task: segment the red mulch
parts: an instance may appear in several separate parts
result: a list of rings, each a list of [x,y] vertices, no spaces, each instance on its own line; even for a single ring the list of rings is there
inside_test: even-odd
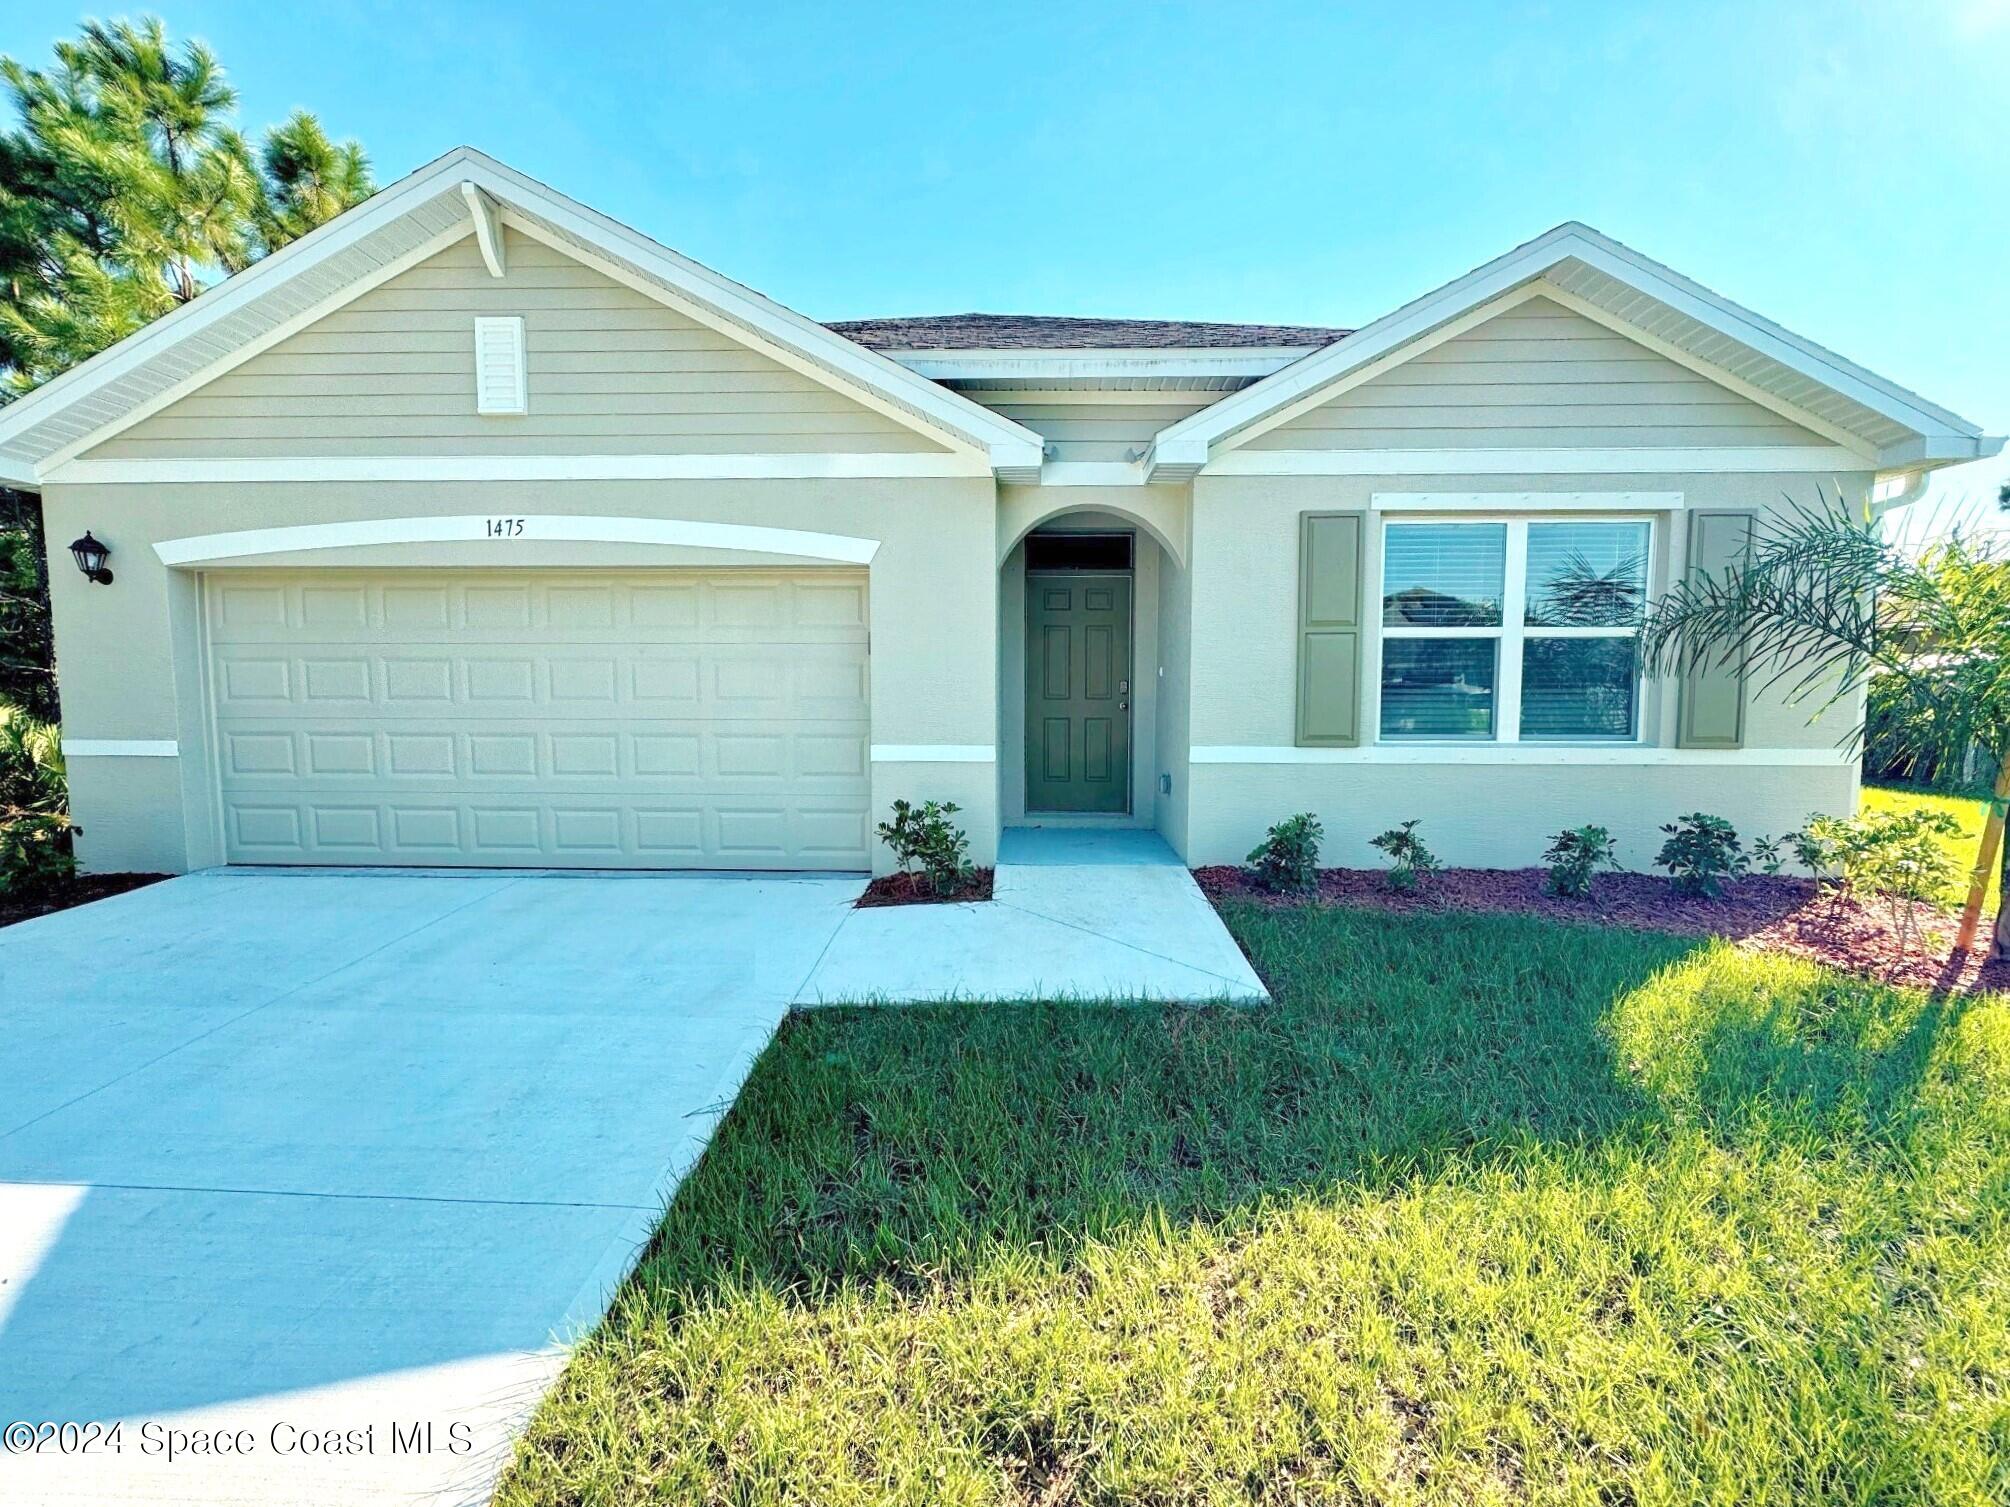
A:
[[[77,876],[51,894],[31,900],[0,899],[0,927],[107,898],[153,883],[171,876],[155,873],[108,873]]]
[[[1975,951],[1956,957],[1950,953],[1958,918],[1952,913],[1927,906],[1916,907],[1916,943],[1910,955],[1902,950],[1887,905],[1834,900],[1808,879],[1759,876],[1738,880],[1720,900],[1693,899],[1676,894],[1665,877],[1628,873],[1599,875],[1588,900],[1563,900],[1544,891],[1544,870],[1450,869],[1433,876],[1418,895],[1395,895],[1381,870],[1321,869],[1318,902],[1410,914],[1452,911],[1524,914],[1690,936],[1722,936],[1754,949],[1786,952],[1883,980],[1948,991],[2010,990],[2010,964],[1987,964],[1990,920],[1985,917]],[[1249,900],[1276,907],[1307,903],[1301,897],[1272,895],[1255,886],[1246,870],[1229,865],[1196,869],[1196,879],[1209,898]]]
[[[924,874],[904,873],[873,878],[855,905],[860,908],[915,904],[928,904],[985,901],[993,898],[993,869],[978,868],[971,871],[969,878],[955,890],[947,894],[937,894]]]

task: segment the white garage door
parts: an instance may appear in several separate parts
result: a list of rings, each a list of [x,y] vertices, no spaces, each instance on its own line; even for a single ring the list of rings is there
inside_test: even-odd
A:
[[[461,571],[217,572],[205,586],[222,823],[228,860],[249,863],[595,867],[862,868],[868,864],[868,708],[866,576],[850,571],[468,572]]]

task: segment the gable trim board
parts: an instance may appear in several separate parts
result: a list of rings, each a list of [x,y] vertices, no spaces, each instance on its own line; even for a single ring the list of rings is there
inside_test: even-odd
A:
[[[871,406],[885,404],[899,421],[950,446],[976,449],[1000,475],[1027,481],[1037,476],[1042,446],[1037,434],[681,256],[465,146],[453,151],[0,412],[0,479],[36,485],[51,459],[106,441],[132,423],[170,387],[183,396],[250,357],[245,348],[266,341],[271,326],[246,330],[223,358],[146,385],[144,368],[234,315],[253,316],[257,302],[318,265],[440,198],[451,196],[459,207],[450,244],[476,232],[472,187],[501,206],[503,219],[591,266],[599,258],[623,269],[662,302],[709,323],[764,352],[785,353],[807,376]],[[92,402],[112,410],[39,446],[27,437],[39,426]],[[317,305],[322,316],[369,290],[353,281]],[[134,390],[113,394],[113,386],[129,378]],[[299,310],[273,323],[295,323]]]
[[[46,483],[66,485],[129,485],[138,483],[373,482],[414,481],[456,482],[660,480],[760,480],[981,478],[992,474],[986,462],[968,455],[886,452],[802,452],[779,454],[701,453],[687,454],[427,455],[83,459],[70,461],[44,478]]]
[[[1201,475],[1229,477],[1288,476],[1531,475],[1694,473],[1788,473],[1859,472],[1872,469],[1870,461],[1842,447],[1735,447],[1608,449],[1460,449],[1325,451],[1262,450],[1232,451],[1207,463]]]
[[[1866,455],[1881,467],[1911,463],[1917,450],[1933,458],[1974,458],[1995,453],[2001,444],[1961,418],[1772,323],[1579,224],[1572,221],[1398,309],[1351,335],[1159,432],[1146,469],[1166,480],[1190,476],[1209,463],[1216,446],[1228,450],[1344,390],[1342,383],[1363,381],[1429,348],[1530,297],[1572,293],[1580,310],[1589,300],[1560,280],[1573,268],[1585,269],[1721,336],[1783,374],[1824,388],[1857,411],[1912,433],[1876,439],[1858,433]],[[1696,369],[1716,380],[1726,373],[1716,361],[1704,361]],[[1636,321],[1619,320],[1613,327],[1635,339]]]

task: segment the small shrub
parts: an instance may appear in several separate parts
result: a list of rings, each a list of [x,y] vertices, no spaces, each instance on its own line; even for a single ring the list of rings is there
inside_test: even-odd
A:
[[[1590,896],[1594,872],[1602,866],[1617,870],[1616,842],[1607,828],[1596,825],[1588,825],[1566,830],[1557,833],[1543,856],[1548,872],[1545,886],[1550,894],[1564,898],[1584,898]]]
[[[1324,825],[1312,813],[1298,813],[1270,827],[1263,841],[1247,855],[1246,861],[1257,883],[1266,890],[1278,893],[1305,893],[1317,889],[1317,866]]]
[[[24,813],[0,820],[0,899],[29,900],[42,899],[66,884],[75,874],[76,864],[71,845],[72,829],[64,817]]]
[[[920,869],[937,895],[951,894],[972,874],[966,833],[949,819],[961,809],[952,802],[927,801],[917,806],[903,799],[893,802],[893,821],[878,824],[877,831],[905,873]]]
[[[1776,838],[1769,835],[1754,839],[1751,846],[1750,868],[1769,876],[1778,876],[1788,864],[1793,840],[1799,834],[1789,833]]]
[[[1386,881],[1394,892],[1405,894],[1417,891],[1427,877],[1441,867],[1440,861],[1416,834],[1420,819],[1412,819],[1371,839],[1371,845],[1386,854],[1392,862]]]
[[[1750,862],[1732,825],[1720,817],[1699,812],[1688,814],[1660,829],[1668,835],[1655,862],[1669,871],[1676,892],[1687,896],[1703,898],[1720,898],[1727,884],[1749,871]]]
[[[1841,892],[1858,896],[1875,895],[1883,899],[1902,951],[1911,952],[1918,938],[1916,905],[1935,903],[1961,878],[1961,866],[1943,840],[1963,834],[1960,822],[1950,813],[1936,808],[1916,807],[1902,810],[1869,809],[1854,819],[1815,817],[1808,824],[1809,838],[1823,845],[1832,866],[1841,869]]]

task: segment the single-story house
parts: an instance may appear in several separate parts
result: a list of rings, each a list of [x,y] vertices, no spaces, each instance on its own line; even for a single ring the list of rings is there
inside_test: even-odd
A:
[[[953,799],[981,864],[1007,824],[1084,823],[1154,828],[1192,864],[1238,860],[1277,818],[1316,811],[1336,861],[1365,862],[1367,836],[1412,816],[1450,862],[1522,866],[1565,824],[1606,823],[1643,863],[1661,821],[1702,808],[1758,833],[1855,801],[1847,706],[1817,718],[1730,666],[1676,678],[1642,676],[1634,645],[1643,604],[1684,572],[1733,560],[1768,511],[1829,494],[1882,505],[1911,496],[1928,471],[1999,450],[1976,426],[1580,224],[1564,224],[1358,329],[978,315],[816,323],[471,149],[456,150],[0,413],[0,481],[41,493],[51,547],[56,650],[79,851],[88,868],[179,871],[221,864],[883,869],[873,827],[897,797]],[[87,534],[110,552],[92,576],[74,568],[67,547]]]

